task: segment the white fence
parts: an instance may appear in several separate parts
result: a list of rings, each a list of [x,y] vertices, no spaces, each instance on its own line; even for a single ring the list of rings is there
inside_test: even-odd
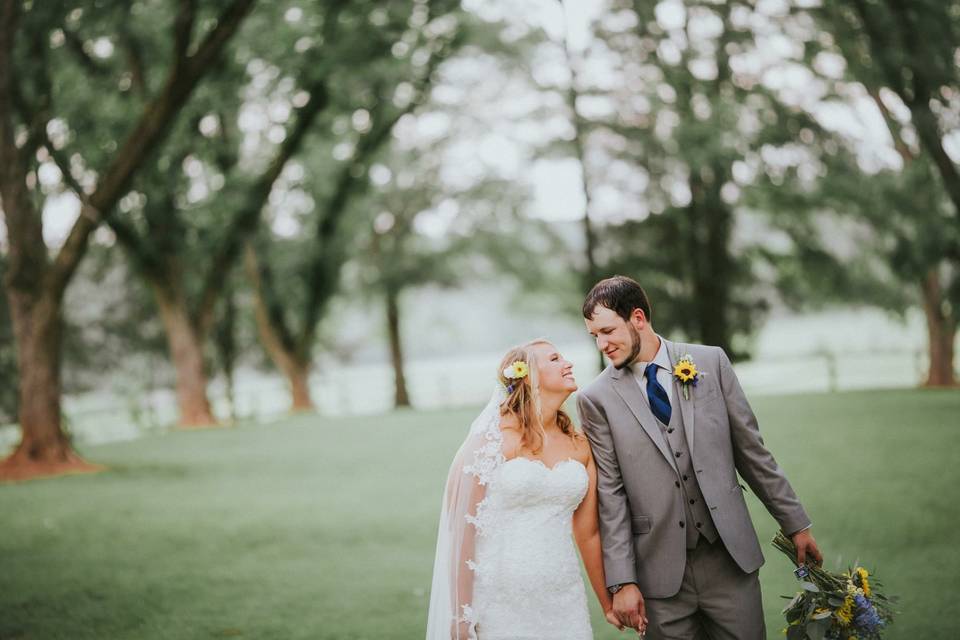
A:
[[[736,370],[747,393],[753,395],[917,386],[922,381],[927,364],[925,352],[917,351],[840,353],[825,351],[804,356],[768,357],[736,364]],[[64,405],[67,427],[77,443],[94,443],[129,439],[170,428],[176,421],[176,404],[172,389],[126,393],[100,393],[65,397]],[[482,404],[489,396],[501,353],[468,356],[412,361],[407,366],[408,387],[414,407],[421,409],[454,408]],[[332,416],[385,413],[393,408],[393,370],[384,363],[328,368],[312,376],[310,386],[318,414]],[[290,398],[284,379],[244,371],[237,376],[232,410],[222,380],[214,381],[209,392],[217,416],[228,420],[232,414],[237,420],[267,422],[287,416]],[[589,381],[598,371],[597,353],[590,347],[561,347],[563,354],[574,363],[574,371],[581,385]],[[20,436],[16,425],[0,426],[0,451],[11,449]]]

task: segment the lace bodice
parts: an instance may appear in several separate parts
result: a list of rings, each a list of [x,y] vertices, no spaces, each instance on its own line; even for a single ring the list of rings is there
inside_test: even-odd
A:
[[[493,473],[478,518],[477,558],[469,563],[475,574],[476,590],[473,612],[480,640],[492,640],[500,638],[591,638],[585,591],[572,534],[572,515],[585,495],[589,484],[586,468],[579,461],[572,459],[561,461],[551,468],[536,460],[518,456],[499,465]]]

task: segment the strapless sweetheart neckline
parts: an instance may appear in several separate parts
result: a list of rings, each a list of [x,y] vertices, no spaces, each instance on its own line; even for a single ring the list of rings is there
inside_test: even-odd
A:
[[[585,465],[577,459],[571,457],[558,461],[552,466],[547,466],[542,460],[521,456],[517,456],[503,462],[506,464],[518,460],[523,460],[540,466],[549,471],[553,471],[562,465],[569,462],[574,462],[586,469]]]

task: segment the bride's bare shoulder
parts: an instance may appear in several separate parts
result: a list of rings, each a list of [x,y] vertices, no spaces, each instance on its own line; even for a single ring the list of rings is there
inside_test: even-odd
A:
[[[499,426],[503,437],[502,446],[502,450],[504,454],[508,459],[514,456],[519,451],[522,438],[522,434],[519,421],[514,415],[511,414],[501,415]]]
[[[592,457],[592,450],[586,437],[581,433],[575,432],[573,440],[575,451],[575,457],[579,460],[586,466]]]

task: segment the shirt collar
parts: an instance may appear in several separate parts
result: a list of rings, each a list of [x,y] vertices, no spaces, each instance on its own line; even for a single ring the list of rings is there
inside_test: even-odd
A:
[[[658,368],[670,371],[671,367],[668,353],[665,341],[659,334],[656,334],[660,342],[658,350],[652,362],[657,364]],[[651,362],[637,361],[632,368],[636,376],[641,377],[645,375],[645,369]]]

